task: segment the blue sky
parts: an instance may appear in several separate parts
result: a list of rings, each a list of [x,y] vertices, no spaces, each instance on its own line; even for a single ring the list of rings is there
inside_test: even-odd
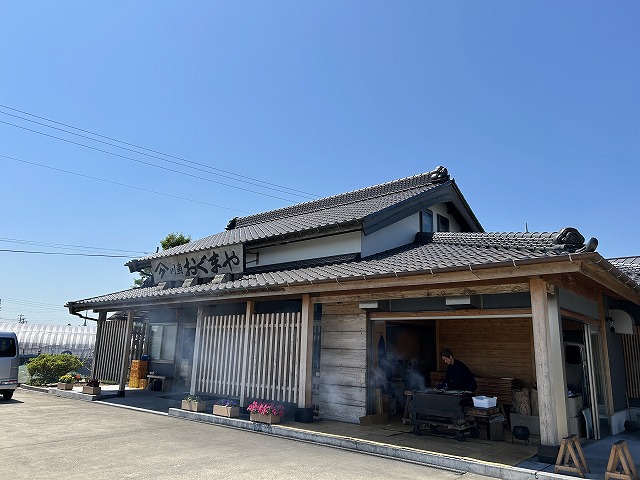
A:
[[[22,314],[31,323],[81,323],[62,307],[68,301],[126,289],[135,277],[123,266],[127,259],[154,250],[168,232],[183,232],[197,239],[223,230],[230,219],[425,172],[441,164],[449,169],[486,231],[549,231],[571,226],[600,241],[599,252],[606,257],[640,255],[639,228],[636,211],[640,145],[640,3],[632,1],[593,2],[589,1],[381,2],[374,1],[178,2],[13,2],[0,0],[0,37],[2,64],[0,79],[0,162],[2,174],[0,249],[65,253],[52,255],[0,251],[3,273],[0,278],[1,320],[12,321]],[[74,256],[74,252],[128,257]]]

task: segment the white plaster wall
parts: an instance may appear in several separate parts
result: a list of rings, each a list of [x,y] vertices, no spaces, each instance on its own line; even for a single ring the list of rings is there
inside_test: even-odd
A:
[[[302,241],[289,243],[277,246],[264,248],[259,251],[259,261],[258,266],[268,265],[329,256],[360,252],[361,246],[361,236],[360,232],[352,232],[344,234],[329,236],[316,239]],[[248,260],[253,258],[253,256],[247,256]]]
[[[400,246],[408,244],[414,241],[416,233],[419,232],[420,226],[419,214],[417,213],[391,225],[366,236],[362,233],[362,250],[361,255],[364,257]]]
[[[360,252],[364,257],[410,243],[414,241],[416,233],[420,231],[420,213],[415,213],[393,224],[366,236],[360,232],[355,232],[290,243],[266,248],[259,250],[259,263],[253,263],[256,255],[246,254],[247,264],[253,266],[261,266],[344,254]],[[451,215],[447,215],[445,204],[439,204],[429,208],[434,214],[434,229],[437,224],[436,213],[449,219],[451,232],[461,232],[460,227]]]

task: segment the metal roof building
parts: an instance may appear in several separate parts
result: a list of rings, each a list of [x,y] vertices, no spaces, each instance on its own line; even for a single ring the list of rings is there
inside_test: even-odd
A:
[[[92,355],[96,336],[96,326],[78,326],[37,324],[10,322],[12,323],[0,322],[0,331],[6,331],[15,332],[18,338],[21,355],[30,356],[41,354],[57,354],[68,352],[81,358],[85,358]]]

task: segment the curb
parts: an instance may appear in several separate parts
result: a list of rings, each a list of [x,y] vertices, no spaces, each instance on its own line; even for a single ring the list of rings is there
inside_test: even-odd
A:
[[[223,417],[211,414],[195,412],[174,408],[169,408],[168,416],[187,420],[196,421],[251,431],[337,448],[411,462],[428,466],[463,472],[467,472],[507,480],[528,480],[532,479],[545,480],[574,478],[548,472],[530,470],[512,466],[433,452],[341,436],[305,430],[297,428],[278,425],[272,425],[234,418]]]
[[[71,390],[61,390],[54,387],[49,387],[46,393],[62,397],[86,401],[94,401],[117,397],[117,393],[110,394],[106,394],[92,395],[82,393]]]

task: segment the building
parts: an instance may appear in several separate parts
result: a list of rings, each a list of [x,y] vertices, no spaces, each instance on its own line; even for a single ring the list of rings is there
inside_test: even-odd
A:
[[[619,432],[628,414],[626,392],[633,392],[632,402],[640,402],[637,382],[639,366],[626,354],[622,336],[631,349],[640,349],[638,330],[640,315],[640,270],[635,259],[606,260],[596,252],[597,239],[586,240],[575,228],[563,228],[551,233],[486,233],[446,169],[439,167],[430,172],[302,204],[231,220],[225,231],[127,263],[132,273],[149,266],[153,273],[153,285],[67,303],[70,313],[92,310],[99,314],[96,348],[97,377],[117,381],[124,390],[134,318],[140,318],[148,327],[149,370],[173,379],[172,388],[202,394],[236,397],[243,405],[255,398],[287,402],[308,410],[315,405],[321,418],[357,423],[361,416],[378,412],[387,395],[402,404],[402,389],[431,383],[431,373],[445,370],[438,353],[442,347],[450,347],[480,378],[517,381],[528,388],[538,387],[539,416],[535,419],[543,446],[556,446],[571,429],[575,416],[567,392],[581,393],[593,437],[598,438]],[[125,320],[107,319],[110,312],[127,312]],[[114,360],[109,365],[99,362],[110,355]]]

